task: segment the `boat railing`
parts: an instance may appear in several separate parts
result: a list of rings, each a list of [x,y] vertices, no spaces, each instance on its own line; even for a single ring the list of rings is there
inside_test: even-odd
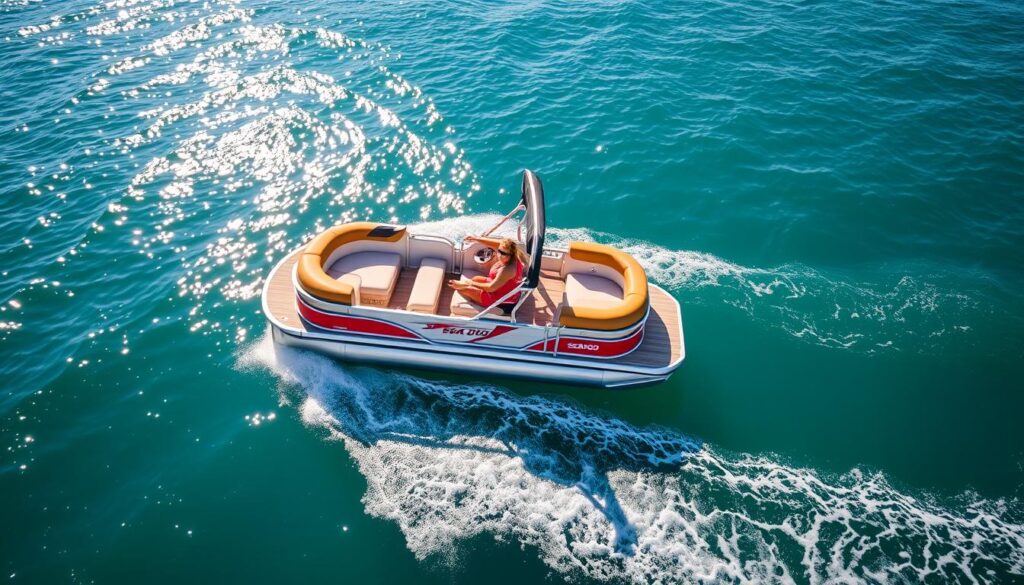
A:
[[[519,299],[516,303],[511,312],[511,321],[516,323],[516,313],[522,304],[533,289],[523,284],[514,288],[489,306],[485,308],[471,319],[478,319],[487,315],[492,310],[498,307],[509,298],[518,293],[522,293]]]
[[[444,242],[450,245],[454,248],[454,243],[451,239],[441,236],[430,234],[411,234],[408,236],[412,239],[427,240],[431,240]]]
[[[503,225],[517,213],[526,209],[525,205],[519,203],[512,211],[507,214],[493,226],[482,234],[485,238],[489,236],[499,228]]]
[[[553,345],[551,350],[553,356],[557,356],[561,332],[565,328],[557,323],[557,315],[552,323],[546,324],[544,328],[544,338],[542,348],[542,352],[548,352],[549,340],[553,341]],[[555,331],[553,337],[551,331]]]
[[[448,252],[449,256],[448,261],[448,266],[451,271],[461,270],[461,266],[456,267],[456,258],[460,257],[456,255],[455,244],[451,239],[441,236],[429,234],[410,234],[406,241],[406,258],[411,260],[411,240],[429,241],[443,243],[447,245]]]

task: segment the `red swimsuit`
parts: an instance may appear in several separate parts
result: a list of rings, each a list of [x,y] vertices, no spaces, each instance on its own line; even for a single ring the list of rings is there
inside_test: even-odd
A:
[[[516,272],[515,276],[498,289],[492,292],[482,291],[480,295],[483,307],[488,307],[521,284],[523,269],[523,264],[516,258]],[[491,267],[489,273],[489,277],[492,283],[503,266],[499,262],[495,262]],[[514,303],[518,301],[520,294],[519,292],[505,300],[505,303]]]

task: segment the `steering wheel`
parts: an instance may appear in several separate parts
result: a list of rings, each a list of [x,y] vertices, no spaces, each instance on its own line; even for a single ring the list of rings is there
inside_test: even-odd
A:
[[[494,254],[494,250],[489,247],[483,247],[475,253],[474,257],[474,261],[478,264],[484,264],[488,262],[493,258]]]

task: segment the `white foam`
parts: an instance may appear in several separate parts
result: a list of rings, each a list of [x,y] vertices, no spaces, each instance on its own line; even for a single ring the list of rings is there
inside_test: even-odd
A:
[[[870,581],[986,581],[1024,572],[1024,534],[1018,502],[988,501],[967,493],[951,507],[897,491],[882,474],[854,470],[840,477],[826,477],[808,469],[790,467],[768,458],[729,455],[667,429],[637,429],[619,420],[592,414],[570,404],[538,397],[522,397],[492,386],[447,384],[372,370],[349,370],[321,356],[279,348],[266,338],[250,347],[240,361],[243,367],[268,367],[281,378],[283,399],[299,403],[304,422],[344,444],[368,482],[363,501],[368,514],[396,522],[417,559],[449,555],[462,541],[483,534],[537,548],[543,562],[564,575],[639,583],[808,581],[812,583],[854,583]]]

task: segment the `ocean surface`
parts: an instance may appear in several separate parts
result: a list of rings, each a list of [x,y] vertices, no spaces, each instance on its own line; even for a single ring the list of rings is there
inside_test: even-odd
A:
[[[1004,583],[1024,581],[1024,4],[1007,0],[500,2],[1,0],[0,28],[0,581],[14,583],[877,583]],[[420,372],[375,369],[272,348],[260,310],[259,290],[273,264],[327,225],[355,219],[396,222],[457,239],[478,232],[514,204],[523,167],[536,171],[546,187],[550,241],[580,239],[611,243],[632,253],[682,305],[688,358],[668,383],[620,392]]]

